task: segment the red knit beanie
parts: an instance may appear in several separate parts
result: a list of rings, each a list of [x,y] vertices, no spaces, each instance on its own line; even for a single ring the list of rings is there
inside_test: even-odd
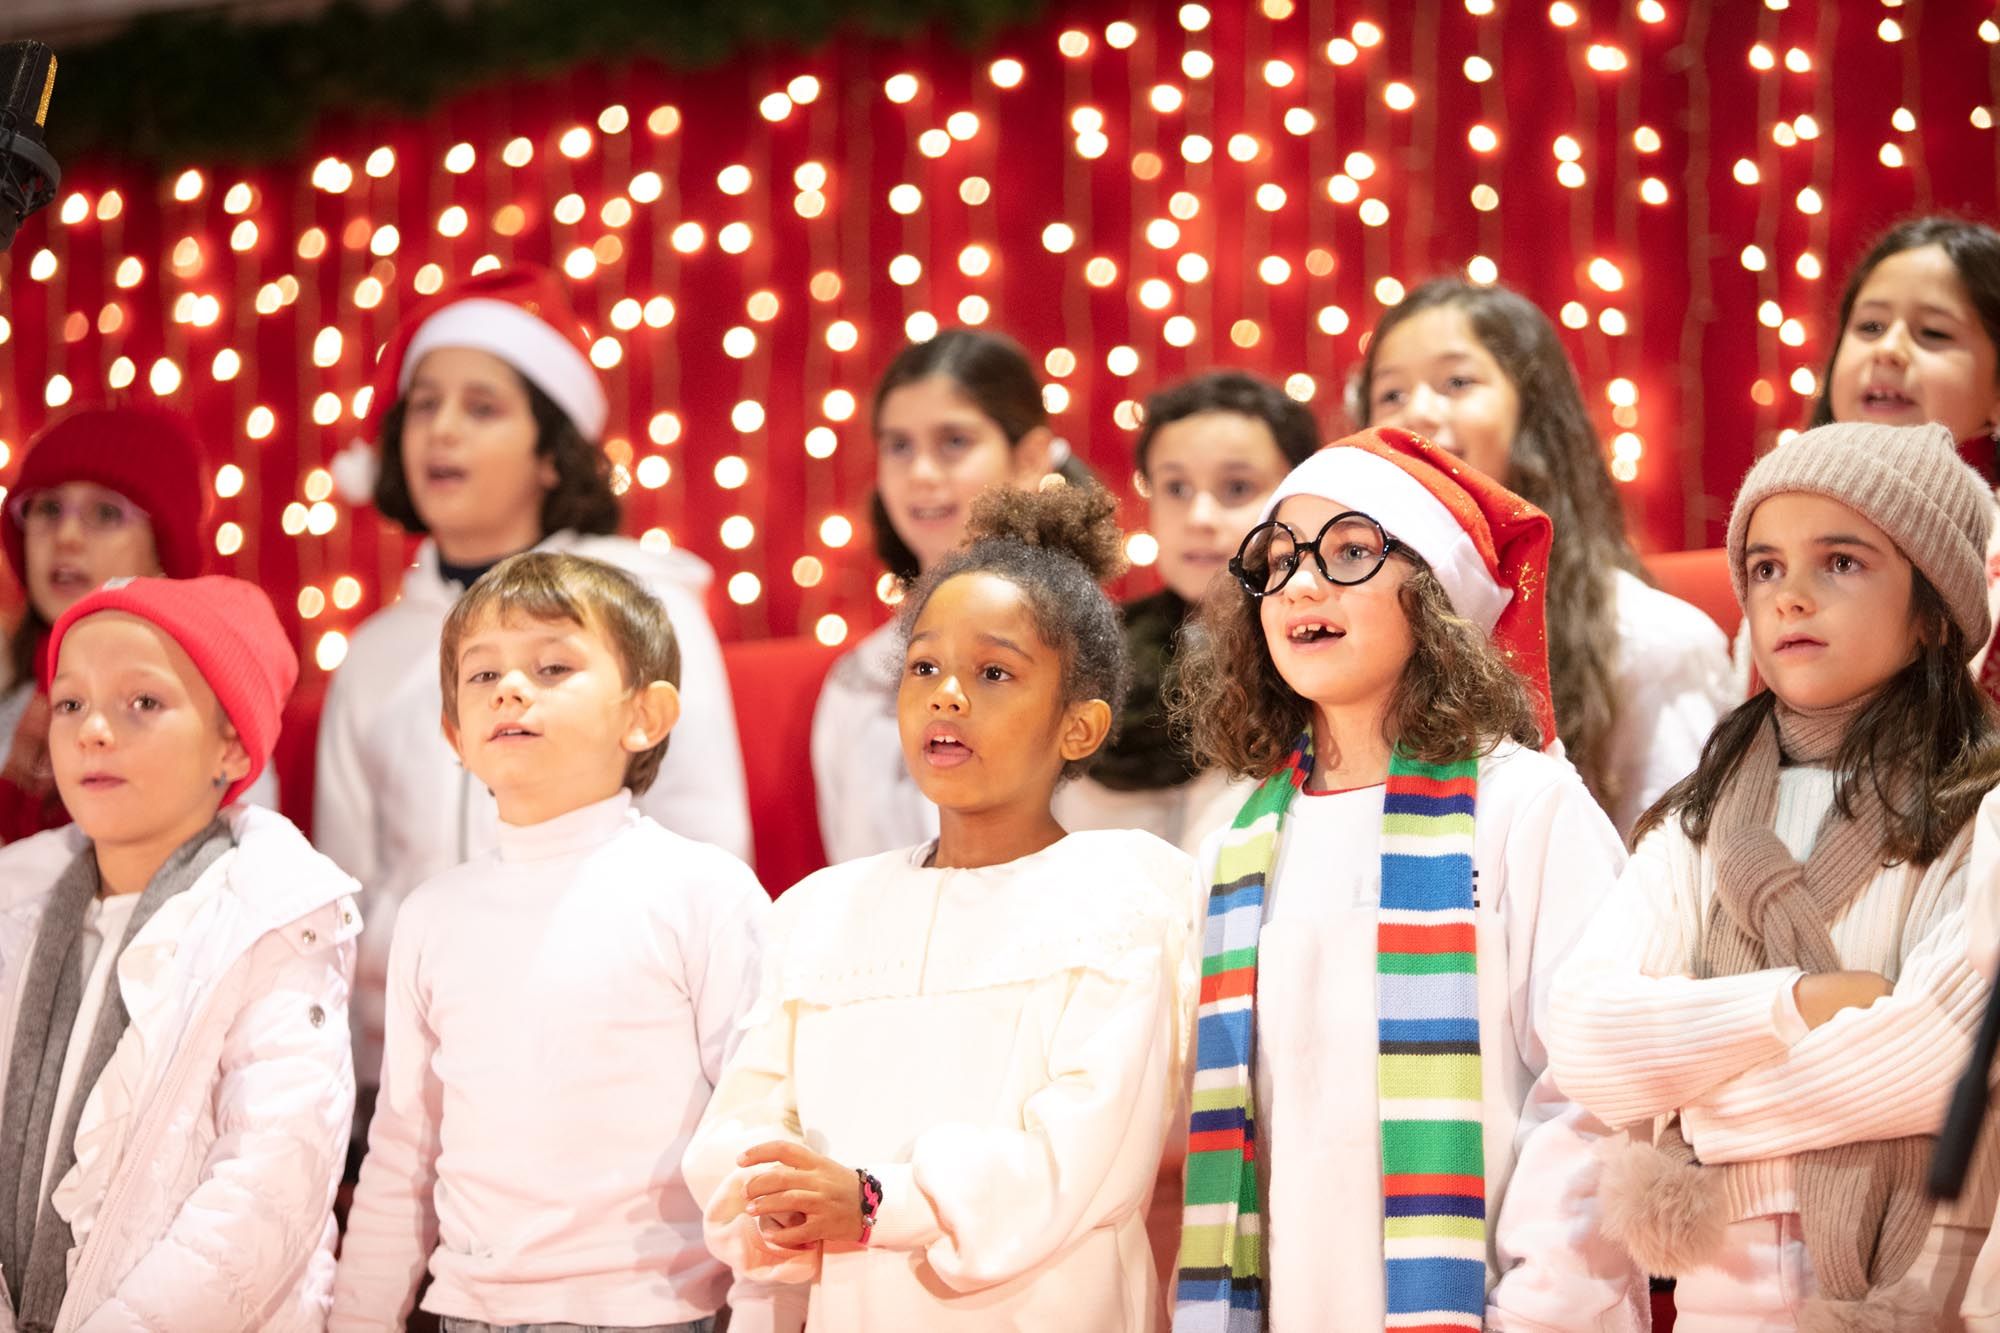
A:
[[[298,677],[298,660],[267,595],[255,585],[232,577],[208,576],[188,579],[140,578],[110,581],[73,604],[54,624],[44,660],[42,686],[47,691],[65,634],[79,619],[98,612],[121,611],[153,624],[182,646],[214,694],[249,755],[250,768],[224,795],[222,805],[231,803],[256,780],[269,760],[279,733],[283,710]]]
[[[147,514],[163,574],[182,579],[199,573],[205,560],[202,531],[207,490],[204,484],[203,447],[192,423],[178,414],[154,407],[100,407],[76,411],[47,427],[27,445],[13,494],[23,495],[72,482],[91,482],[118,493]],[[0,534],[11,569],[25,578],[25,537],[9,503],[0,513]]]

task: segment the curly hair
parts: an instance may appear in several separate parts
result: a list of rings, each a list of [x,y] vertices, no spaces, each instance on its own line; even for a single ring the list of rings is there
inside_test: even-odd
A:
[[[1422,558],[1400,548],[1391,557],[1411,567],[1397,597],[1413,633],[1414,647],[1396,683],[1385,722],[1386,738],[1410,756],[1430,763],[1448,763],[1487,753],[1507,739],[1535,749],[1543,743],[1527,685],[1481,627],[1454,612],[1445,589]],[[1179,687],[1170,703],[1176,725],[1185,729],[1197,760],[1236,776],[1263,780],[1281,769],[1312,718],[1312,704],[1289,687],[1271,658],[1260,616],[1260,602],[1233,581],[1206,597],[1182,644]]]
[[[1358,377],[1356,411],[1360,426],[1372,424],[1372,380],[1379,348],[1395,326],[1424,311],[1439,307],[1458,309],[1516,391],[1521,409],[1504,485],[1549,515],[1555,532],[1547,575],[1548,635],[1553,702],[1564,749],[1599,802],[1609,807],[1618,798],[1609,745],[1621,704],[1616,676],[1619,649],[1615,584],[1618,570],[1646,578],[1627,536],[1623,509],[1572,367],[1552,324],[1534,304],[1512,290],[1445,277],[1423,282],[1385,315],[1374,331]]]
[[[535,452],[553,463],[558,478],[542,499],[539,528],[543,537],[561,530],[596,536],[617,533],[621,519],[621,504],[612,486],[610,462],[600,448],[586,440],[567,414],[544,391],[510,367],[509,371],[526,391],[537,430]],[[429,529],[415,508],[404,472],[402,442],[408,399],[404,396],[384,414],[379,447],[381,457],[372,500],[379,512],[415,536],[428,535]]]
[[[2000,778],[2000,740],[1993,711],[1964,665],[1971,658],[1963,634],[1930,581],[1913,569],[1912,609],[1924,631],[1917,659],[1897,673],[1855,719],[1832,762],[1839,776],[1834,806],[1843,817],[1852,817],[1854,796],[1864,783],[1870,784],[1889,814],[1882,856],[1891,861],[1927,865],[1942,854]],[[1704,843],[1723,794],[1761,727],[1769,724],[1777,699],[1768,687],[1729,713],[1709,736],[1694,772],[1667,790],[1633,827],[1632,844],[1676,816],[1690,841]],[[1908,804],[1897,800],[1898,774],[1911,778]]]
[[[946,581],[965,574],[990,573],[1011,582],[1024,593],[1038,633],[1060,655],[1063,706],[1100,699],[1116,710],[1128,687],[1129,663],[1117,609],[1100,584],[1123,572],[1125,565],[1115,499],[1100,486],[1053,485],[1034,493],[998,487],[982,493],[973,505],[965,542],[923,575],[903,602],[898,622],[904,649],[931,597]],[[1096,756],[1066,762],[1062,778],[1082,776]]]

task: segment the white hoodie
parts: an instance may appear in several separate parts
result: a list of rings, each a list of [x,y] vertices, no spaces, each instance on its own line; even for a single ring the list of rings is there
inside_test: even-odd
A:
[[[331,1298],[336,1233],[330,1210],[345,1156],[355,1092],[345,1014],[361,924],[351,881],[275,812],[240,803],[223,812],[238,843],[159,909],[120,956],[116,976],[131,1023],[84,1103],[75,1139],[77,1161],[56,1186],[52,1204],[73,1229],[69,1286],[55,1326],[58,1333],[143,1329],[299,1331],[323,1329]],[[0,848],[0,1052],[9,1051],[27,969],[48,893],[88,840],[72,825]],[[12,1302],[0,1296],[0,1333],[13,1333]]]
[[[426,540],[404,579],[400,598],[362,624],[327,694],[318,735],[314,843],[361,882],[369,933],[363,938],[354,1005],[357,1078],[363,1087],[375,1086],[380,1068],[389,946],[399,905],[417,885],[498,845],[498,812],[491,794],[466,772],[442,735],[437,649],[444,618],[462,590],[439,573],[435,543]],[[674,832],[715,845],[747,861],[750,847],[747,796],[734,714],[719,646],[701,599],[712,574],[701,559],[680,550],[649,552],[630,539],[560,533],[549,536],[535,549],[599,559],[637,576],[664,604],[680,645],[682,712],[654,785],[637,801],[639,810]]]

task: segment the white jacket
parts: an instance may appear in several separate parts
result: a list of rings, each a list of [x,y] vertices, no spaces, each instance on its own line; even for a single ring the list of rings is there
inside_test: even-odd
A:
[[[442,735],[437,650],[444,619],[461,590],[440,575],[434,543],[426,541],[404,579],[400,599],[369,618],[354,635],[347,659],[329,686],[318,736],[314,844],[361,882],[368,933],[362,940],[354,1008],[357,1077],[363,1086],[375,1086],[380,1065],[389,946],[399,905],[417,885],[496,846],[499,820],[492,795],[463,768]],[[627,538],[554,533],[536,548],[603,560],[637,576],[664,603],[680,646],[682,713],[653,786],[637,801],[638,809],[674,832],[713,844],[747,861],[750,853],[747,794],[735,719],[719,646],[701,598],[711,572],[696,556],[676,550],[651,553]]]
[[[167,901],[125,949],[116,974],[131,1023],[82,1108],[76,1138],[77,1162],[56,1186],[52,1202],[74,1231],[69,1283],[56,1331],[169,1330],[173,1333],[323,1329],[334,1274],[332,1204],[346,1150],[355,1091],[345,1019],[360,923],[350,881],[279,814],[240,803],[225,812],[237,842],[187,890]],[[0,849],[0,1051],[11,1050],[13,1026],[46,896],[88,840],[72,825]],[[11,1301],[0,1300],[0,1333],[12,1333]]]

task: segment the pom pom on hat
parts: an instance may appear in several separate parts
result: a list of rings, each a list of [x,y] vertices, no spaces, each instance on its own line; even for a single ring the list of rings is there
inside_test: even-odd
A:
[[[283,711],[298,677],[298,659],[267,595],[255,585],[232,577],[212,576],[187,579],[139,578],[111,581],[75,602],[53,626],[42,669],[45,691],[56,669],[64,635],[82,618],[101,612],[123,612],[153,624],[181,646],[212,691],[250,758],[250,769],[226,790],[221,804],[228,805],[252,785],[268,763],[279,735]]]
[[[12,495],[21,496],[73,482],[90,482],[116,492],[146,513],[162,571],[170,577],[189,577],[201,571],[205,555],[203,528],[207,500],[203,445],[190,420],[158,407],[90,407],[71,413],[49,425],[28,443]],[[0,540],[11,568],[25,578],[25,535],[11,503],[0,509]]]
[[[1548,666],[1545,593],[1553,524],[1540,510],[1445,450],[1407,431],[1382,426],[1348,436],[1322,449],[1292,471],[1273,494],[1262,516],[1271,519],[1285,498],[1307,494],[1368,514],[1390,535],[1422,557],[1445,590],[1455,611],[1483,628],[1527,684],[1545,745],[1557,737]]]
[[[554,401],[587,441],[601,440],[608,417],[608,400],[598,373],[589,359],[589,340],[559,278],[548,269],[524,264],[492,270],[448,287],[414,306],[401,320],[385,346],[375,369],[365,439],[379,443],[386,414],[403,397],[424,354],[442,347],[471,348],[500,358]]]

